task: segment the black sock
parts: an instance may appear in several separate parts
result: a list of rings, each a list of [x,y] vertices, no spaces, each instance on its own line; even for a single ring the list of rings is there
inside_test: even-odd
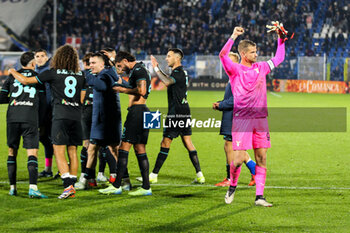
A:
[[[170,148],[166,148],[162,147],[161,146],[160,151],[157,157],[156,161],[155,166],[152,172],[156,174],[158,174],[160,170],[168,155],[169,151]]]
[[[231,165],[227,164],[226,165],[227,179],[230,179],[230,166]]]
[[[118,172],[116,171],[117,169],[117,163],[115,158],[111,152],[109,148],[106,148],[106,156],[105,158],[108,164],[109,168],[110,174]]]
[[[72,178],[68,177],[66,178],[61,179],[63,180],[63,184],[64,188],[66,188],[70,186],[70,185],[74,185],[74,182]]]
[[[142,153],[144,154],[136,154],[138,161],[139,166],[141,173],[141,174],[143,181],[142,188],[147,189],[151,188],[150,187],[149,178],[149,162],[147,157],[147,153]]]
[[[95,169],[90,168],[86,168],[85,178],[88,179],[95,179],[96,177],[96,173]]]
[[[37,157],[33,156],[29,156],[27,165],[29,174],[29,184],[37,184],[38,174],[38,166]]]
[[[16,183],[16,175],[17,167],[16,160],[16,156],[8,156],[7,165],[8,171],[8,175],[10,183],[10,185],[15,185]]]
[[[104,172],[106,165],[106,157],[107,149],[109,152],[109,149],[107,148],[101,148],[99,152],[99,172],[105,173]]]
[[[235,192],[235,190],[237,186],[231,186],[230,184],[229,191],[231,195],[233,192]]]
[[[122,178],[129,178],[128,168],[126,167],[124,174]]]
[[[263,195],[256,195],[256,199],[254,200],[257,200],[263,198]]]
[[[87,148],[83,147],[81,151],[80,157],[81,167],[81,173],[85,173],[86,175],[86,171],[87,157]]]
[[[128,155],[129,153],[130,152],[119,149],[118,152],[117,170],[117,176],[115,181],[113,184],[114,187],[119,188],[121,185],[122,178],[124,174],[127,167],[128,159]]]
[[[196,173],[200,172],[201,170],[197,154],[197,152],[195,149],[194,151],[190,151],[189,154],[189,156],[194,167],[195,167]]]

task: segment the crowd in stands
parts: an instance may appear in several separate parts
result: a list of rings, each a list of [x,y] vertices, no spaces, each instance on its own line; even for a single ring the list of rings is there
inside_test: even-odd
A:
[[[242,38],[248,38],[257,43],[259,56],[270,56],[275,52],[276,46],[275,35],[266,34],[266,24],[273,20],[278,20],[284,23],[286,29],[291,32],[295,32],[295,37],[288,42],[287,51],[289,57],[302,56],[322,56],[324,52],[328,53],[332,47],[341,49],[346,47],[350,41],[348,36],[350,27],[349,18],[350,3],[345,0],[327,0],[323,1],[313,0],[284,1],[280,0],[170,0],[166,1],[156,0],[119,0],[114,2],[109,0],[60,0],[58,7],[58,45],[64,44],[67,36],[75,36],[83,39],[79,50],[81,56],[90,51],[96,51],[106,47],[112,47],[118,50],[128,50],[140,58],[147,54],[165,54],[169,47],[181,47],[185,54],[208,55],[217,55],[233,31],[234,26],[241,25],[247,30]],[[44,48],[51,51],[52,35],[53,0],[47,0],[41,26],[34,25],[30,30],[30,46],[34,48]],[[332,33],[326,33],[325,38],[320,41],[320,49],[316,48],[313,39],[316,26],[321,23],[331,25],[338,29]],[[349,56],[350,50],[344,52],[338,55]]]

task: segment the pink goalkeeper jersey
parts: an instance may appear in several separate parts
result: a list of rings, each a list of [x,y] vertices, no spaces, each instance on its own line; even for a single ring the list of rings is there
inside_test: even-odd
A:
[[[285,47],[283,42],[279,37],[278,41],[278,45],[275,57],[266,62],[260,62],[254,63],[250,68],[241,64],[233,63],[228,55],[234,43],[233,39],[229,39],[223,48],[220,53],[220,59],[227,74],[228,74],[234,99],[233,118],[262,118],[267,117],[268,113],[267,108],[266,81],[266,75],[283,61],[285,56]]]

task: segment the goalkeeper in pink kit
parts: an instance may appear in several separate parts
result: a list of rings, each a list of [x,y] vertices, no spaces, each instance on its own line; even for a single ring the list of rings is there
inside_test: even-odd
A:
[[[237,64],[232,62],[228,55],[236,38],[244,33],[243,27],[235,27],[232,35],[222,49],[219,55],[224,68],[230,79],[234,101],[232,136],[232,143],[234,152],[233,157],[233,161],[229,161],[230,167],[230,186],[225,196],[225,201],[228,205],[233,201],[236,188],[246,150],[254,149],[256,164],[256,194],[255,205],[269,207],[273,205],[266,201],[263,195],[266,177],[266,161],[267,149],[271,147],[267,117],[268,115],[267,106],[266,83],[266,75],[270,72],[284,60],[285,54],[284,37],[286,32],[281,25],[277,21],[277,26],[270,26],[271,31],[276,31],[278,35],[278,45],[275,57],[266,62],[256,62],[257,56],[257,51],[256,44],[249,40],[241,40],[238,46],[238,50],[241,57],[241,63]]]

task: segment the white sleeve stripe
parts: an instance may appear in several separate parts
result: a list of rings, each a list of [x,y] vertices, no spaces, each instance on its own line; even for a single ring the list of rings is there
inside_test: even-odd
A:
[[[275,68],[275,66],[272,60],[268,60],[267,62],[269,66],[271,71]]]

